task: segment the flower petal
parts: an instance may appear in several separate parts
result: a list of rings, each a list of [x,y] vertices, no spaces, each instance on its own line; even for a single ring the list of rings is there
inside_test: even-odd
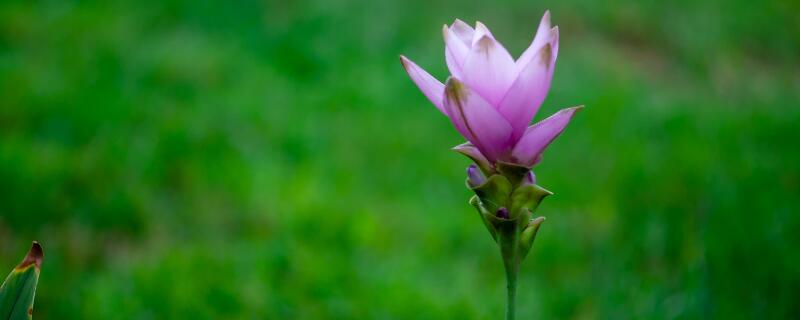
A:
[[[494,167],[484,155],[480,152],[476,146],[469,142],[467,142],[452,148],[453,150],[462,154],[468,157],[480,167],[484,174],[489,175],[494,173]]]
[[[403,66],[409,75],[411,79],[428,99],[443,113],[447,116],[447,113],[443,106],[443,101],[444,85],[412,61],[401,55],[400,59]]]
[[[479,22],[475,32],[475,39],[462,69],[463,75],[463,81],[480,95],[493,106],[497,105],[503,97],[517,75],[515,63],[513,59],[506,49],[492,37],[487,28]]]
[[[484,36],[487,36],[493,39],[495,39],[490,31],[482,22],[478,21],[476,23],[475,31],[471,40],[472,43],[470,47],[474,46],[477,42],[479,40]]]
[[[467,46],[470,46],[474,36],[475,30],[470,26],[461,20],[456,18],[455,20],[449,29]]]
[[[508,151],[511,147],[509,139],[512,131],[510,124],[486,101],[466,85],[454,77],[450,77],[445,84],[444,108],[457,130],[479,150],[490,162],[494,162],[498,157]]]
[[[551,116],[529,127],[523,136],[514,148],[511,154],[511,160],[515,163],[530,167],[537,163],[540,156],[544,150],[565,128],[575,113],[584,107],[582,106],[563,109]]]
[[[501,102],[498,105],[498,111],[509,121],[513,128],[512,140],[516,141],[521,138],[527,127],[539,109],[549,90],[553,74],[555,59],[555,51],[551,43],[546,43],[518,75],[514,82],[507,91]],[[557,39],[557,29],[555,29],[555,37],[550,39]]]
[[[453,30],[446,25],[443,25],[443,35],[445,43],[445,55],[448,68],[451,74],[456,77],[461,77],[464,64],[470,51],[468,46],[468,42],[463,41],[460,36],[456,34]]]
[[[522,70],[527,65],[546,43],[550,43],[550,36],[551,24],[550,13],[548,9],[544,14],[541,20],[534,38],[532,42],[529,46],[517,60],[516,62],[517,70]]]

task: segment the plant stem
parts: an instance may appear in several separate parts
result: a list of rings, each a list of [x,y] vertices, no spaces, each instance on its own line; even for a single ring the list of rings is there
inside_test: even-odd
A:
[[[515,302],[517,283],[517,277],[519,264],[518,247],[520,234],[516,223],[512,222],[500,227],[498,234],[498,238],[506,274],[507,294],[506,320],[515,320]]]
[[[506,278],[507,284],[507,299],[506,316],[506,320],[515,320],[515,303],[517,280],[517,265],[513,261],[509,261],[512,263],[505,263]]]

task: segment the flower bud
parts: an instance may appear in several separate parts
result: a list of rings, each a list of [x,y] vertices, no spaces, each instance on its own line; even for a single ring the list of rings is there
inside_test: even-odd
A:
[[[528,172],[524,178],[524,183],[529,184],[536,184],[536,177],[532,170],[530,171],[528,171]]]
[[[472,164],[467,169],[467,174],[468,180],[467,180],[470,187],[474,188],[481,185],[485,183],[486,179],[482,172],[478,168],[476,165]]]
[[[500,207],[496,212],[496,217],[503,219],[509,219],[510,217],[508,209],[505,207]]]

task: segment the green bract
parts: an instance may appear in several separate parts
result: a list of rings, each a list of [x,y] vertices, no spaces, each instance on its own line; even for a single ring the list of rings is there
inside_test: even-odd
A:
[[[34,297],[38,281],[43,253],[42,248],[37,242],[33,242],[32,246],[28,253],[20,264],[12,270],[0,288],[0,320],[19,320],[32,319]]]
[[[483,184],[474,187],[470,186],[468,178],[467,186],[477,194],[470,200],[470,204],[474,206],[478,212],[488,231],[501,248],[504,259],[511,267],[516,268],[529,251],[541,224],[545,219],[541,217],[533,219],[533,214],[543,199],[553,193],[525,179],[531,169],[511,164],[498,163],[496,173],[488,177]],[[501,209],[504,215],[497,214]]]

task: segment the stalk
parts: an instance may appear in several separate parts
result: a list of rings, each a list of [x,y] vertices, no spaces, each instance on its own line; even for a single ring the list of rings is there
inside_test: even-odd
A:
[[[511,225],[506,228],[502,228],[498,238],[506,276],[507,299],[505,320],[514,320],[516,311],[516,297],[517,281],[519,265],[520,260],[518,254],[519,234],[516,223],[508,223]]]

